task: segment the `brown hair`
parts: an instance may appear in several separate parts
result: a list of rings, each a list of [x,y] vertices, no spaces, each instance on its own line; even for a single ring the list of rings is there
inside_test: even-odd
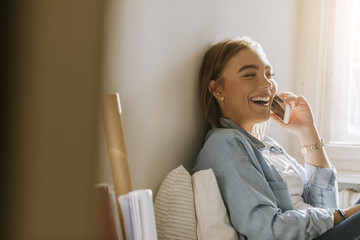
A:
[[[221,76],[227,62],[240,51],[246,49],[262,50],[261,46],[248,37],[244,37],[240,38],[236,38],[223,41],[212,46],[206,53],[203,59],[200,71],[199,78],[200,100],[203,115],[202,132],[202,136],[204,140],[208,131],[215,127],[221,127],[220,120],[222,113],[215,98],[208,89],[209,84],[211,80],[215,80],[214,90],[217,87],[222,85],[223,81]]]

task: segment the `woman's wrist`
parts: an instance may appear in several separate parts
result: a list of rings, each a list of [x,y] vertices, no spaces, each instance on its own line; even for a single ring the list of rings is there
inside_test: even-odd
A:
[[[355,214],[360,211],[360,204],[358,204],[353,206],[352,206],[348,208],[341,210],[342,209],[338,209],[333,212],[334,218],[334,225],[336,225],[340,223],[354,214]]]
[[[343,221],[343,219],[341,215],[335,210],[333,213],[334,217],[334,226],[335,226]]]
[[[302,153],[305,154],[315,151],[321,150],[325,145],[325,141],[322,139],[321,138],[320,142],[317,143],[312,145],[302,146],[301,149]]]
[[[319,134],[315,126],[313,128],[309,128],[308,131],[303,131],[299,136],[301,144],[301,150],[304,154],[304,156],[305,162],[311,165],[321,168],[331,168],[331,164],[328,158],[324,149],[325,142],[324,144],[324,142],[319,135]]]
[[[316,144],[320,142],[321,141],[321,137],[319,135],[317,130],[315,126],[306,130],[301,131],[298,136],[301,144],[301,146],[308,146]]]

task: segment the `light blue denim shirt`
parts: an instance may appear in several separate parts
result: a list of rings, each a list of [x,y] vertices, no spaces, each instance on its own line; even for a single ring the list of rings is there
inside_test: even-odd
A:
[[[195,167],[191,170],[192,175],[197,171],[211,168],[214,172],[225,204],[229,213],[231,223],[238,232],[240,239],[260,239],[264,240],[269,239],[314,239],[333,227],[333,212],[332,208],[336,208],[336,170],[319,168],[306,164],[305,170],[274,141],[274,147],[282,151],[288,160],[297,167],[304,180],[304,201],[314,207],[304,210],[294,210],[291,201],[288,187],[274,166],[266,162],[262,154],[265,145],[228,118],[221,121],[224,128],[214,128],[207,134],[206,141],[196,160]]]

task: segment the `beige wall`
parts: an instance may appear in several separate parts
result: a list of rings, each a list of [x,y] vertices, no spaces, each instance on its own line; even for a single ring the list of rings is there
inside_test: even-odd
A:
[[[133,0],[113,1],[109,0],[107,7],[107,18],[104,87],[104,93],[119,92],[123,111],[123,122],[130,166],[135,189],[150,188],[156,191],[163,179],[170,170],[182,164],[190,171],[200,147],[200,111],[197,99],[197,75],[204,52],[212,44],[227,37],[248,35],[262,44],[274,67],[280,91],[293,90],[298,31],[298,0],[257,0],[253,1],[229,0],[196,0],[177,1],[161,0],[150,1],[144,0]],[[105,147],[103,135],[99,140],[103,150],[100,155],[97,182],[112,182]],[[288,149],[291,149],[290,136],[272,123],[270,134]]]

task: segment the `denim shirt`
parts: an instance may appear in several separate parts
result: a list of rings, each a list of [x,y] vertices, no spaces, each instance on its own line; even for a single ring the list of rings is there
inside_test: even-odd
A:
[[[305,170],[292,158],[273,140],[274,147],[282,151],[288,160],[298,168],[304,180],[304,201],[314,207],[304,210],[294,210],[286,182],[282,178],[274,166],[266,162],[262,154],[265,145],[235,123],[228,119],[222,119],[223,128],[215,128],[208,132],[205,143],[196,160],[195,167],[191,170],[192,175],[197,171],[212,168],[215,174],[221,194],[228,211],[232,225],[238,231],[240,239],[288,239],[314,239],[333,227],[333,208],[337,208],[336,181],[336,174],[334,169],[325,169],[306,164]]]

